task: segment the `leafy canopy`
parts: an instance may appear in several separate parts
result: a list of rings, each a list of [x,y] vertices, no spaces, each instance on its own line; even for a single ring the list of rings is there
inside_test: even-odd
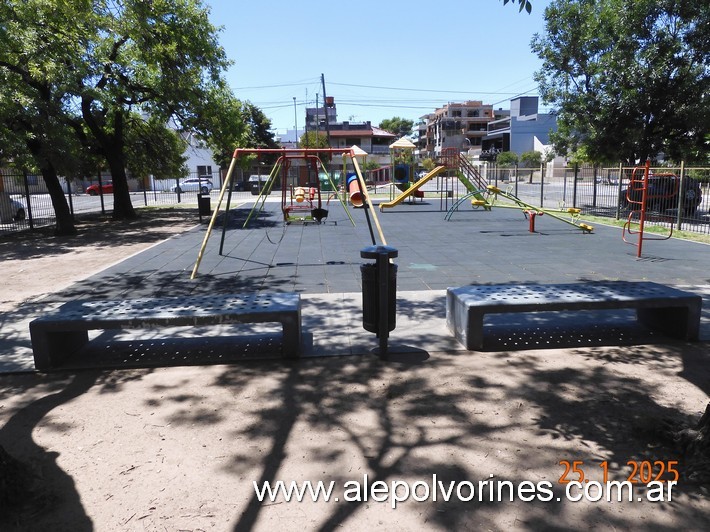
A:
[[[536,35],[532,42],[533,51],[543,60],[543,67],[536,75],[543,101],[553,105],[557,114],[558,131],[551,136],[558,153],[569,155],[584,153],[587,159],[600,162],[614,160],[637,161],[663,154],[671,159],[692,161],[707,158],[707,149],[704,140],[710,129],[710,4],[693,0],[556,0],[545,10],[546,30],[544,35]]]
[[[522,12],[524,8],[526,10],[528,14],[530,14],[532,10],[532,3],[528,0],[517,0],[517,1],[519,5],[519,12]],[[516,0],[503,0],[503,4],[505,5],[509,3],[509,2],[513,5],[514,5]]]
[[[414,122],[413,120],[406,119],[398,117],[394,117],[389,119],[385,119],[381,121],[378,127],[393,134],[400,136],[405,136],[411,134],[413,128]]]

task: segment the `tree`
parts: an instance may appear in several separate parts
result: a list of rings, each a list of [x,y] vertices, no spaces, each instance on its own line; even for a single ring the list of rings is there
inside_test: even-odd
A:
[[[71,218],[56,175],[102,159],[111,171],[114,185],[114,219],[130,218],[135,215],[128,191],[126,171],[158,174],[181,167],[182,146],[167,128],[169,122],[186,131],[198,131],[203,139],[209,138],[216,116],[225,117],[219,96],[226,91],[222,73],[229,63],[217,41],[217,30],[209,23],[207,11],[198,0],[165,0],[150,2],[139,0],[78,0],[74,2],[47,2],[43,0],[9,0],[0,5],[0,80],[4,89],[0,93],[0,121],[14,134],[15,160],[25,156],[41,171],[53,201],[59,232],[69,232]],[[238,124],[230,124],[230,134],[239,128]],[[240,114],[228,120],[241,122]]]
[[[256,137],[255,133],[247,131],[248,127],[244,114],[244,106],[227,87],[221,85],[212,88],[203,110],[203,119],[197,132],[198,136],[203,139],[213,154],[214,158],[221,168],[225,168],[230,164],[235,147],[251,147],[249,143],[251,137]]]
[[[84,132],[79,121],[69,106],[73,101],[67,95],[77,73],[66,67],[75,63],[83,48],[82,34],[92,34],[96,30],[84,13],[92,11],[89,0],[65,3],[60,14],[52,3],[28,0],[20,2],[3,2],[0,6],[1,31],[0,36],[0,97],[0,142],[4,144],[5,157],[12,159],[14,165],[20,169],[41,172],[56,214],[56,234],[68,235],[76,232],[71,214],[59,181],[60,173],[70,177],[81,165],[82,154],[79,144]]]
[[[426,158],[422,160],[421,165],[424,169],[428,172],[432,170],[436,167],[436,163],[434,159],[430,158]]]
[[[198,0],[165,0],[158,2],[146,2],[142,0],[114,0],[96,5],[94,15],[101,31],[94,35],[86,48],[84,59],[85,74],[78,80],[77,95],[80,99],[82,118],[111,170],[114,187],[114,219],[133,218],[135,214],[130,199],[125,171],[129,158],[126,141],[127,123],[134,112],[139,111],[167,123],[172,117],[184,128],[198,127],[203,119],[200,115],[215,87],[221,83],[221,73],[228,65],[224,51],[218,44],[215,29],[209,21],[207,11]]]
[[[533,168],[538,167],[541,165],[543,157],[541,152],[532,150],[524,152],[520,155],[520,161],[523,166]]]
[[[309,148],[313,149],[320,148],[330,148],[327,138],[326,134],[322,132],[311,131],[307,131],[300,137],[299,142],[299,146],[303,148]]]
[[[581,150],[594,161],[624,160],[632,162],[662,153],[675,160],[698,160],[706,153],[704,137],[710,130],[710,40],[707,29],[710,24],[710,5],[692,0],[608,0],[588,1],[556,0],[545,10],[546,34],[533,37],[532,48],[543,61],[542,69],[536,75],[543,101],[554,106],[559,130],[551,136],[557,153],[568,154]]]
[[[528,14],[530,14],[532,10],[532,3],[528,0],[517,0],[517,1],[519,5],[519,11],[522,12],[524,8],[526,10]],[[514,5],[516,0],[503,0],[503,4],[505,5],[509,3],[509,2],[513,5]]]
[[[507,167],[516,165],[518,162],[518,157],[516,153],[507,151],[509,152],[502,152],[497,155],[496,160],[496,165],[501,166]]]
[[[127,170],[135,177],[144,178],[150,174],[156,179],[176,178],[187,175],[186,158],[184,154],[186,143],[175,130],[166,127],[162,121],[154,117],[143,118],[136,115],[129,115],[125,137],[126,148],[132,155],[127,160]]]
[[[398,117],[394,117],[389,119],[385,119],[381,121],[378,127],[393,134],[400,136],[405,136],[411,134],[414,125],[414,121]]]

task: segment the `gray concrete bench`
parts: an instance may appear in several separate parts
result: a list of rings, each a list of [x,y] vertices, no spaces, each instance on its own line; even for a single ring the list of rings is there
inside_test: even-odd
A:
[[[42,371],[58,368],[61,362],[89,342],[88,331],[114,329],[144,329],[177,326],[204,326],[237,323],[257,323],[280,322],[283,327],[282,355],[286,358],[296,358],[300,355],[301,337],[301,304],[300,295],[295,293],[255,293],[251,294],[216,295],[105,301],[72,301],[30,322],[30,333],[36,369]]]
[[[651,282],[630,282],[619,281],[541,285],[531,284],[481,285],[447,289],[447,327],[468,350],[480,350],[483,346],[483,336],[484,318],[485,314],[556,311],[636,309],[637,319],[647,327],[684,340],[698,340],[702,300],[700,296]]]

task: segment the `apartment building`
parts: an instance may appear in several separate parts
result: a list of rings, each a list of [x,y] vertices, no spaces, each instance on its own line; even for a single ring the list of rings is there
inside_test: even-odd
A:
[[[492,155],[499,152],[506,151],[514,152],[519,155],[527,151],[533,151],[537,146],[549,144],[549,134],[557,128],[555,116],[551,114],[539,113],[539,98],[535,97],[520,97],[512,99],[509,115],[488,123],[488,131],[482,139],[482,154],[487,155]]]
[[[481,101],[467,101],[462,103],[449,103],[429,114],[422,117],[422,121],[418,127],[420,137],[418,143],[421,155],[432,156],[438,156],[445,148],[454,148],[464,151],[481,147],[483,138],[488,134],[487,124],[495,119],[495,113],[492,105],[485,104]]]

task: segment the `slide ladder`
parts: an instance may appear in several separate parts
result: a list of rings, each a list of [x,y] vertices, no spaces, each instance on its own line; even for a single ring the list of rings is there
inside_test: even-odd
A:
[[[468,193],[468,197],[473,196],[479,206],[483,206],[485,210],[490,210],[490,206],[484,194],[488,184],[474,165],[455,148],[447,148],[442,151],[440,159],[447,167],[455,170],[457,178],[464,186]]]

